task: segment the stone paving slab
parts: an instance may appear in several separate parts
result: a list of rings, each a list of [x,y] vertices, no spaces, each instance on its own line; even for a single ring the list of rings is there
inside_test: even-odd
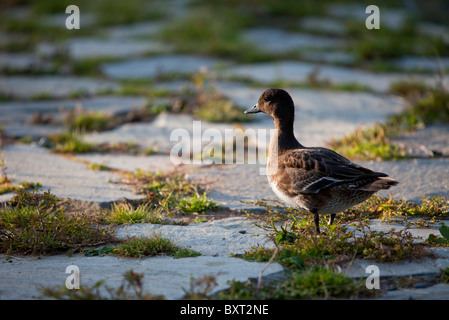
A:
[[[110,80],[101,80],[83,77],[63,76],[50,75],[46,76],[14,76],[0,77],[0,93],[13,98],[28,99],[44,95],[53,98],[66,98],[71,96],[72,94],[81,92],[90,95],[105,91],[116,90],[120,87],[118,84]]]
[[[133,193],[131,188],[115,182],[121,179],[120,175],[111,172],[91,170],[83,163],[73,161],[65,157],[52,153],[46,149],[37,146],[29,145],[9,145],[2,148],[6,163],[8,178],[15,183],[19,183],[24,181],[37,183],[41,183],[43,190],[50,189],[53,194],[59,197],[70,198],[76,200],[80,200],[103,204],[125,199],[139,199],[143,197]],[[0,195],[0,202],[8,201],[12,196],[11,194]]]
[[[254,46],[266,52],[275,53],[283,53],[296,50],[303,48],[316,48],[327,49],[332,48],[332,50],[344,45],[345,41],[331,37],[327,37],[317,36],[295,32],[287,32],[280,29],[272,28],[255,28],[244,31],[242,35],[244,40],[250,42]],[[270,41],[266,41],[266,39],[270,39]]]
[[[94,111],[112,115],[122,115],[126,114],[132,110],[140,108],[147,102],[147,98],[136,96],[99,96],[73,99],[28,101],[10,101],[0,103],[0,110],[2,114],[0,119],[0,123],[4,128],[7,135],[9,129],[14,130],[13,126],[27,125],[31,124],[31,120],[36,112],[47,117],[51,117],[52,121],[57,123],[61,123],[66,115],[65,111],[73,110],[80,108],[85,111]]]
[[[108,77],[112,79],[127,79],[152,78],[166,74],[184,74],[188,73],[199,72],[201,68],[212,68],[224,63],[224,61],[215,58],[186,55],[180,55],[170,54],[168,55],[163,55],[117,62],[106,63],[101,65],[101,71]]]
[[[158,34],[165,25],[163,22],[156,22],[150,21],[152,22],[142,22],[131,24],[121,25],[108,27],[103,30],[109,38],[116,39],[141,39],[145,37],[149,37]]]
[[[180,299],[184,294],[184,289],[188,290],[190,286],[190,278],[200,278],[206,275],[215,276],[218,284],[215,291],[226,289],[230,280],[245,281],[251,277],[256,277],[258,273],[267,264],[254,262],[248,262],[242,259],[230,257],[230,253],[243,253],[252,246],[260,246],[272,247],[273,244],[268,241],[263,230],[254,226],[254,221],[239,217],[231,218],[186,226],[143,224],[135,224],[117,227],[117,236],[123,238],[134,236],[149,236],[157,234],[170,239],[182,247],[187,247],[200,252],[201,256],[193,258],[184,258],[176,259],[164,256],[139,259],[122,258],[111,256],[86,257],[79,254],[69,257],[60,255],[47,257],[18,257],[12,258],[0,254],[0,298],[7,299],[35,299],[40,297],[37,288],[44,286],[63,286],[68,274],[64,274],[66,266],[73,265],[79,266],[80,272],[80,281],[82,286],[91,286],[101,279],[105,281],[105,285],[116,288],[121,284],[123,273],[131,269],[137,273],[144,273],[143,285],[146,290],[155,295],[163,295],[168,299]],[[265,276],[284,271],[278,263],[272,263],[264,273]]]
[[[399,161],[359,162],[361,164],[375,171],[385,172],[391,177],[399,181],[399,185],[387,191],[382,192],[379,194],[387,196],[391,193],[393,197],[414,201],[420,201],[421,196],[438,196],[449,197],[449,158],[441,158],[439,159],[416,159]]]
[[[435,85],[436,77],[432,75],[412,75],[400,73],[375,73],[351,68],[296,61],[288,61],[283,61],[256,63],[227,68],[221,74],[230,77],[240,77],[252,80],[261,83],[272,83],[280,81],[290,81],[298,83],[307,83],[309,75],[317,72],[317,78],[320,80],[327,80],[334,84],[358,84],[379,92],[387,92],[392,83],[400,81],[422,81],[430,85]],[[444,78],[445,85],[449,88],[449,75]]]
[[[71,257],[66,256],[30,257],[21,257],[13,258],[0,255],[0,298],[5,300],[14,299],[41,299],[41,294],[37,287],[63,287],[68,276],[65,271],[69,265],[77,265],[80,271],[80,286],[92,286],[100,280],[104,280],[104,285],[117,289],[122,283],[124,273],[131,270],[137,273],[144,273],[143,284],[144,291],[147,291],[154,295],[162,295],[167,299],[180,299],[186,293],[183,289],[190,290],[190,278],[201,278],[206,275],[216,277],[217,284],[216,291],[226,289],[230,280],[245,281],[249,278],[255,276],[267,263],[248,262],[242,259],[225,256],[216,257],[208,256],[202,256],[191,258],[153,257],[142,259],[121,258],[112,256],[88,257],[78,254]],[[264,273],[266,275],[282,271],[282,267],[274,262]],[[102,294],[107,297],[107,293],[103,289]]]
[[[438,284],[432,285],[424,288],[410,288],[398,290],[388,291],[386,294],[379,298],[381,300],[445,300],[449,299],[449,285],[445,284]],[[427,285],[424,281],[424,286]]]
[[[146,54],[163,52],[169,49],[167,45],[154,41],[149,41],[137,40],[122,38],[105,39],[83,38],[77,38],[70,40],[67,44],[68,52],[71,57],[76,60],[103,58],[125,58],[142,56]]]
[[[433,248],[429,249],[435,256],[435,258],[425,258],[412,261],[381,263],[364,259],[357,259],[352,262],[348,269],[342,271],[346,273],[349,276],[356,278],[367,277],[366,268],[370,265],[375,265],[379,267],[380,275],[382,277],[390,277],[395,278],[402,277],[430,275],[439,275],[445,268],[449,266],[449,248],[445,247]]]
[[[160,233],[164,237],[169,238],[183,247],[187,247],[199,252],[204,255],[215,256],[227,256],[232,253],[235,254],[242,254],[246,251],[249,251],[252,246],[257,247],[274,248],[273,244],[266,236],[266,232],[254,225],[259,221],[243,217],[233,217],[229,218],[211,221],[206,223],[193,223],[187,226],[148,224],[133,224],[117,227],[117,237],[122,238],[145,235],[149,236]]]
[[[78,154],[75,158],[95,164],[104,165],[110,168],[123,171],[134,172],[138,170],[153,172],[159,172],[157,171],[168,172],[173,171],[180,168],[171,162],[170,156],[166,155],[156,154],[147,156],[141,155],[108,154],[90,153],[88,154]]]
[[[0,71],[13,72],[49,72],[53,70],[53,64],[39,56],[32,53],[8,53],[0,52]]]
[[[440,156],[449,157],[449,126],[444,124],[432,124],[422,129],[414,130],[416,131],[402,133],[397,137],[391,139],[391,142],[400,146],[408,150],[413,157],[438,157]]]

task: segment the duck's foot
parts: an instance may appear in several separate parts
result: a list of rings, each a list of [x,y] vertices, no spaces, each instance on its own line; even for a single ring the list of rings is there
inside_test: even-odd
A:
[[[317,234],[320,234],[319,221],[319,215],[316,209],[314,209],[310,212],[312,212],[314,218],[315,228]]]
[[[329,220],[328,225],[332,225],[336,215],[335,213],[331,214],[330,213],[330,217]]]

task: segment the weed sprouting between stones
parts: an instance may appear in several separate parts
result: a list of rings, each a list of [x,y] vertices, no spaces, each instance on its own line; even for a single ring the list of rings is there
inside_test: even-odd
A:
[[[366,289],[365,283],[362,279],[358,280],[351,279],[342,273],[334,271],[333,269],[319,266],[292,271],[281,280],[263,283],[259,289],[253,281],[248,280],[246,283],[233,280],[230,284],[230,288],[222,291],[218,293],[218,298],[224,300],[257,299],[329,299],[342,298],[347,299],[354,298],[369,297],[375,295],[375,293]]]
[[[48,143],[47,147],[51,148],[54,152],[66,154],[80,153],[84,153],[91,152],[95,151],[96,149],[92,144],[83,141],[81,133],[74,131],[65,131],[67,132],[52,135],[48,137]]]
[[[442,237],[437,236],[433,234],[429,234],[428,238],[425,243],[427,243],[434,246],[449,246],[449,227],[444,224],[445,223],[440,223],[440,227],[439,230]]]
[[[182,198],[179,203],[179,208],[182,213],[186,214],[195,212],[200,213],[204,212],[211,211],[218,209],[219,207],[215,202],[207,198],[206,194],[199,195],[196,192],[192,197]]]
[[[292,268],[299,268],[304,266],[325,265],[333,265],[348,262],[355,258],[363,258],[383,262],[400,261],[425,256],[424,246],[413,243],[413,237],[406,229],[397,231],[393,229],[387,232],[371,230],[368,223],[364,220],[346,227],[338,223],[328,227],[326,233],[318,236],[314,233],[309,220],[303,221],[294,219],[289,225],[278,227],[272,224],[266,228],[272,232],[270,236],[281,249],[278,255],[278,261]],[[250,257],[260,254],[260,250],[246,252],[243,257]]]
[[[386,124],[377,124],[369,128],[360,128],[340,139],[334,139],[330,141],[329,146],[336,151],[344,155],[353,159],[364,160],[397,160],[411,157],[406,150],[390,141],[395,137],[402,132],[415,130],[435,122],[449,122],[449,93],[440,83],[436,88],[432,88],[424,84],[415,82],[398,82],[392,84],[390,90],[392,93],[401,95],[405,98],[409,105],[403,112],[389,117]]]
[[[67,289],[66,287],[47,287],[41,288],[42,296],[48,298],[71,300],[161,300],[165,298],[160,295],[153,295],[147,291],[144,291],[144,287],[143,282],[144,274],[138,274],[131,269],[123,274],[123,280],[121,285],[115,289],[104,284],[104,281],[99,281],[91,286],[82,285],[78,290]]]
[[[175,173],[167,174],[146,172],[139,170],[134,173],[130,174],[128,178],[132,184],[136,186],[136,192],[140,194],[145,194],[149,201],[156,204],[162,208],[166,213],[171,214],[181,213],[185,214],[195,212],[202,213],[219,209],[219,206],[214,203],[213,200],[207,198],[203,189],[199,186],[185,178],[181,174]]]
[[[13,254],[57,254],[67,252],[84,251],[88,254],[114,254],[131,257],[140,257],[164,254],[180,258],[199,255],[199,253],[192,250],[178,247],[169,239],[163,238],[159,235],[123,240],[115,237],[115,230],[111,224],[132,223],[164,223],[159,211],[154,212],[149,204],[140,205],[135,208],[128,204],[114,204],[111,210],[102,211],[96,214],[72,213],[65,212],[69,201],[57,198],[48,191],[41,193],[36,189],[31,192],[24,190],[18,190],[16,195],[12,199],[9,206],[0,207],[0,253]],[[107,245],[101,249],[85,249],[91,247],[97,247],[102,245]],[[114,248],[108,245],[118,243]]]
[[[158,208],[150,203],[144,203],[137,206],[133,206],[132,204],[125,202],[119,203],[113,203],[110,209],[102,211],[101,216],[104,223],[120,224],[131,223],[147,223],[160,224],[164,222],[163,215],[161,211],[162,208]]]
[[[117,241],[111,228],[102,226],[98,222],[95,216],[83,214],[68,214],[64,212],[65,201],[57,198],[48,191],[41,193],[36,190],[29,192],[21,189],[16,191],[16,195],[10,200],[11,205],[0,208],[0,252],[8,254],[16,253],[27,254],[55,254],[75,250],[87,246],[96,246],[111,242]]]
[[[316,235],[313,231],[310,216],[294,210],[280,213],[266,202],[258,202],[259,205],[265,206],[272,216],[267,224],[258,226],[269,232],[269,236],[281,249],[277,256],[277,261],[293,268],[301,268],[305,265],[333,265],[356,258],[370,259],[382,262],[399,261],[426,256],[426,245],[413,243],[413,238],[407,227],[399,231],[392,229],[386,232],[372,230],[369,225],[369,219],[374,218],[388,220],[394,217],[421,217],[432,220],[448,217],[449,201],[442,197],[422,197],[421,203],[394,199],[386,197],[373,196],[365,202],[338,215],[338,221],[332,226],[321,225],[328,230],[322,235]],[[274,250],[254,246],[250,251],[244,253],[241,257],[255,261],[268,261]],[[443,244],[446,240],[442,238],[435,238],[435,243]],[[433,238],[426,242],[431,245]],[[283,225],[278,224],[283,220],[285,221]],[[447,227],[442,227],[444,234]],[[280,208],[277,204],[274,208]]]
[[[150,237],[137,237],[129,239],[115,248],[112,253],[116,255],[134,258],[141,258],[149,256],[164,255],[168,255],[176,258],[200,256],[200,253],[190,249],[180,247],[175,244],[168,238],[164,238],[159,234],[155,234]]]
[[[366,215],[370,218],[380,218],[383,220],[387,220],[394,217],[415,217],[438,218],[449,217],[449,200],[440,196],[422,196],[419,203],[400,199],[394,199],[390,197],[381,197],[376,195],[363,202],[363,203],[347,210],[340,217],[345,220],[350,220],[362,214]]]

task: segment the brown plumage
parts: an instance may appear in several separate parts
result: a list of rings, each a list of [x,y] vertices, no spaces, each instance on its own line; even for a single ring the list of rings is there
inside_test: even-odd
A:
[[[313,214],[317,233],[319,233],[319,214],[331,214],[329,223],[332,224],[335,214],[353,206],[365,200],[379,190],[387,189],[399,183],[396,180],[389,178],[387,174],[370,170],[352,162],[346,158],[329,149],[318,147],[306,148],[298,142],[293,133],[294,109],[294,104],[289,94],[281,89],[267,89],[262,93],[257,104],[252,108],[245,111],[245,113],[251,113],[264,112],[273,117],[275,128],[275,134],[271,137],[267,169],[269,183],[276,195],[288,205],[293,207],[307,210]]]

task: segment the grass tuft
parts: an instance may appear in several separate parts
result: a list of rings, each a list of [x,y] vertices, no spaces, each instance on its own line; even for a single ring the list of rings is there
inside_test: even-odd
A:
[[[163,238],[160,234],[156,234],[150,237],[140,237],[132,238],[121,244],[115,248],[113,253],[120,256],[136,258],[140,258],[159,255],[168,255],[177,258],[200,256],[200,253],[189,249],[179,247],[167,238]]]
[[[148,203],[142,204],[135,207],[128,203],[114,203],[111,209],[107,210],[103,213],[103,217],[106,223],[120,224],[131,223],[148,223],[159,224],[163,222],[163,220],[160,208],[158,210],[155,206]]]
[[[0,252],[8,254],[55,254],[78,249],[85,246],[95,246],[115,241],[114,233],[112,229],[100,225],[94,216],[83,214],[65,214],[64,209],[66,202],[57,198],[48,191],[41,193],[36,190],[29,192],[25,190],[16,190],[17,194],[11,200],[11,206],[5,206],[0,209]]]
[[[409,107],[399,114],[389,117],[386,124],[378,124],[370,128],[358,129],[354,132],[339,139],[332,139],[328,146],[335,151],[353,159],[362,160],[397,160],[411,157],[407,151],[399,146],[394,144],[390,140],[402,132],[419,129],[436,122],[449,123],[449,93],[441,86],[437,88],[431,88],[421,83],[413,82],[399,82],[391,85],[390,92],[401,95],[408,101]]]
[[[215,210],[220,207],[212,200],[208,199],[205,193],[201,196],[196,193],[192,197],[186,198],[182,198],[179,203],[179,208],[183,214],[193,213],[201,213]]]

